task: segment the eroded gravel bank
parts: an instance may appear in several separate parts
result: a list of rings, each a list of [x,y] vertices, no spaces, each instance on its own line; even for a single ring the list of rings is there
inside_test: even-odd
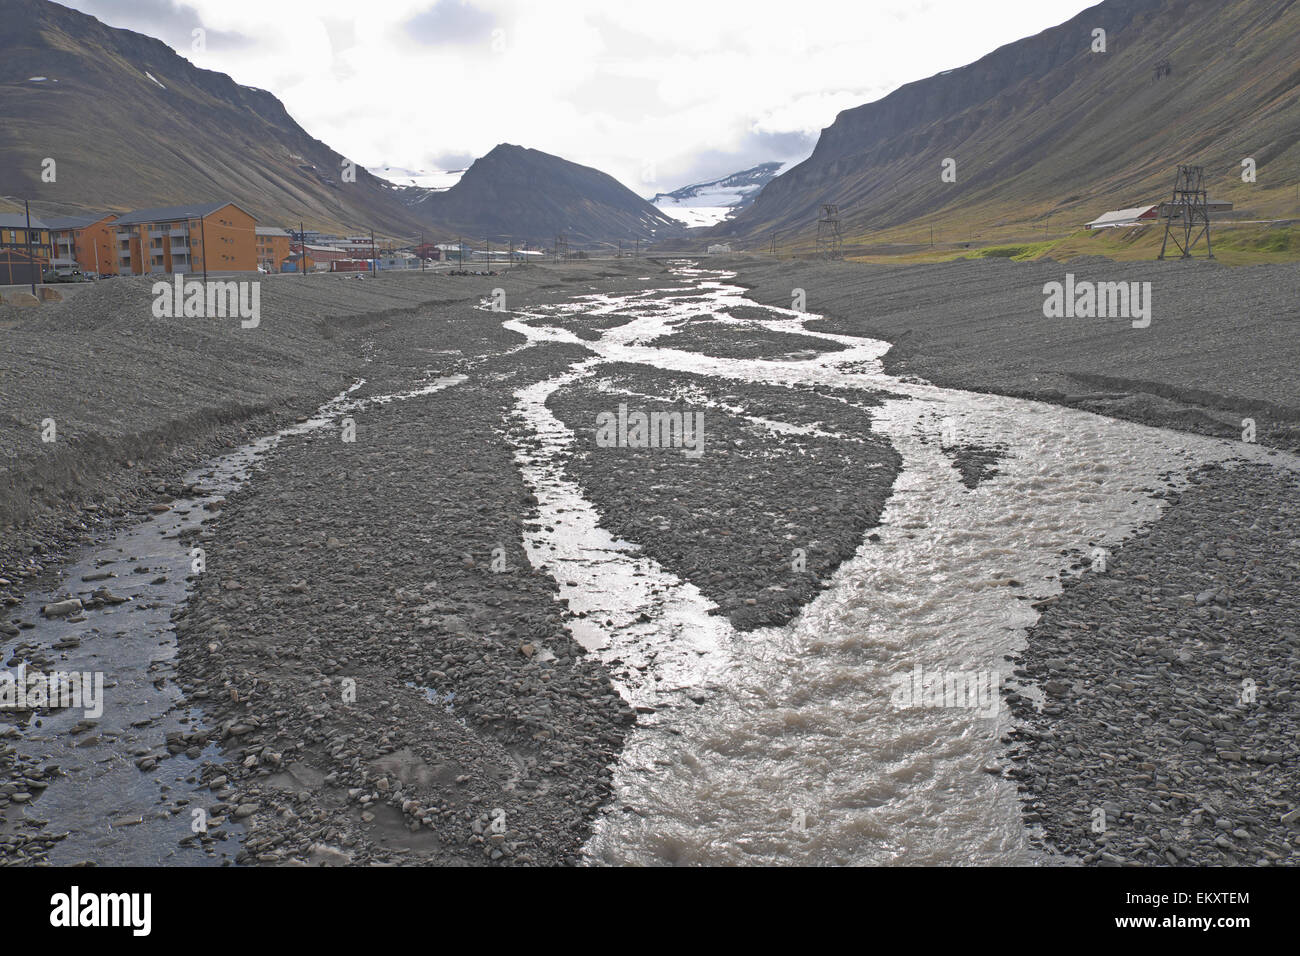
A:
[[[1055,403],[1151,425],[1240,440],[1243,419],[1254,419],[1260,444],[1300,451],[1300,379],[1295,372],[1297,330],[1300,326],[1300,265],[1229,268],[1210,263],[1117,263],[1098,258],[1068,263],[985,260],[909,266],[881,266],[847,262],[779,261],[733,258],[720,263],[735,270],[756,301],[789,309],[795,288],[804,290],[807,310],[827,317],[809,324],[808,329],[880,338],[893,344],[883,363],[895,375],[915,375],[941,386],[998,393]],[[1133,328],[1130,319],[1047,319],[1043,313],[1045,283],[1064,282],[1068,272],[1082,282],[1152,283],[1152,314],[1149,328]]]
[[[1011,750],[1010,775],[1019,782],[1028,823],[1040,829],[1039,845],[1096,865],[1294,865],[1300,858],[1300,696],[1296,691],[1300,664],[1300,477],[1250,465],[1239,470],[1209,469],[1180,495],[1165,516],[1090,572],[1072,580],[1060,598],[1047,602],[1018,666],[1047,693],[1042,712],[1014,694],[1010,699],[1023,728]]]

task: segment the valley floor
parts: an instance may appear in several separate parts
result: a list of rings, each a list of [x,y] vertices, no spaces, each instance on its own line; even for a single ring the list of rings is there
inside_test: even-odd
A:
[[[75,548],[175,506],[207,514],[175,538],[178,554],[202,543],[209,555],[175,621],[175,684],[203,719],[167,736],[150,724],[68,726],[39,761],[22,744],[27,714],[0,711],[0,864],[92,859],[94,842],[40,817],[50,789],[84,784],[59,770],[59,752],[85,747],[129,755],[147,781],[148,812],[164,821],[157,862],[577,864],[604,808],[632,823],[648,811],[616,795],[615,768],[636,728],[714,707],[708,686],[662,708],[630,705],[617,691],[655,672],[655,660],[601,658],[573,638],[563,573],[537,560],[538,501],[519,466],[541,443],[517,415],[519,390],[556,377],[589,355],[585,346],[628,317],[569,314],[576,298],[640,293],[688,306],[681,280],[648,262],[532,267],[501,277],[274,280],[266,284],[260,329],[209,322],[199,329],[150,316],[146,283],[118,279],[4,332],[0,427],[7,454],[0,491],[0,644],[7,666],[56,667],[71,623],[109,632],[118,619],[92,583],[57,578]],[[1155,522],[1112,553],[1107,571],[1073,578],[1030,630],[1016,673],[1047,694],[1043,708],[1011,690],[1015,727],[983,782],[1015,783],[1030,842],[1055,857],[1099,865],[1296,862],[1299,611],[1300,490],[1295,473],[1262,465],[1205,469]],[[561,464],[616,535],[702,594],[739,635],[794,622],[877,527],[900,477],[901,454],[872,424],[889,391],[784,386],[612,361],[598,375],[559,387],[545,406],[581,439]],[[1064,279],[1065,267],[987,261],[906,268],[735,261],[753,300],[788,309],[797,288],[818,318],[806,330],[890,340],[887,369],[954,388],[1032,398],[1131,421],[1228,438],[1254,417],[1262,445],[1300,449],[1292,268],[1188,271],[1157,278],[1151,328],[1042,318],[1042,284]],[[589,453],[596,413],[618,407],[708,407],[708,444],[701,457]],[[209,506],[193,507],[192,466],[293,421],[356,382],[353,441],[339,418],[274,447],[245,486]],[[797,361],[847,346],[816,337],[705,321],[678,326],[670,347],[709,356]],[[942,449],[965,489],[996,493],[999,463],[1017,449],[971,442]],[[1069,267],[1083,278],[1146,282],[1149,268],[1096,263]],[[85,597],[85,613],[48,622],[31,603],[39,595]],[[501,323],[520,314],[561,334],[533,344]],[[479,308],[495,287],[505,290],[507,317]],[[128,572],[158,571],[142,556],[107,586],[121,592]],[[209,813],[205,834],[189,828],[194,806]],[[165,774],[196,761],[179,790]],[[54,419],[59,439],[40,442],[42,420]],[[791,568],[791,549],[807,543],[806,566]],[[154,600],[140,583],[132,603]]]

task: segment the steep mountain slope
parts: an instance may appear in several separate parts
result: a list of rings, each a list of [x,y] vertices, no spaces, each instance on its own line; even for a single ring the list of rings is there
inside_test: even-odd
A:
[[[973,64],[904,86],[882,100],[842,112],[822,134],[812,157],[769,183],[749,207],[709,233],[759,241],[775,229],[788,237],[815,233],[820,203],[838,203],[845,234],[851,238],[919,222],[1043,226],[1045,219],[1078,225],[1109,209],[1167,198],[1178,162],[1204,164],[1211,193],[1262,216],[1296,215],[1300,160],[1300,6],[1298,0],[1107,0],[1062,25],[1001,48]],[[1258,183],[1243,184],[1241,162],[1249,156],[1258,162]],[[944,158],[957,160],[957,182],[940,180]],[[1107,53],[1092,52],[1094,29],[1107,30]],[[1157,77],[1156,65],[1167,61],[1172,73]]]
[[[164,206],[229,197],[266,222],[288,225],[302,219],[315,228],[354,229],[369,227],[391,234],[414,234],[421,222],[398,198],[390,185],[358,166],[356,182],[342,181],[343,157],[305,132],[271,93],[237,84],[226,74],[198,69],[155,38],[107,26],[92,17],[45,0],[0,0],[0,196],[30,198],[48,213]],[[57,181],[41,182],[42,160],[48,157],[57,162]]]
[[[657,194],[649,201],[666,214],[691,226],[712,225],[729,217],[752,202],[762,188],[775,177],[784,164],[779,162],[767,162],[716,180],[689,185],[670,192]]]
[[[410,207],[422,217],[442,223],[470,238],[488,237],[497,242],[513,237],[514,241],[550,244],[557,233],[565,233],[572,245],[611,245],[636,239],[645,241],[682,235],[685,226],[664,214],[609,175],[539,151],[503,143],[473,163],[452,189],[420,195]]]

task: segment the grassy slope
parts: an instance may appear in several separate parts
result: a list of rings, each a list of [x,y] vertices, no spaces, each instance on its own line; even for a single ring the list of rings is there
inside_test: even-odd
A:
[[[1043,240],[961,244],[895,246],[890,249],[850,256],[851,261],[881,263],[916,263],[952,261],[962,259],[1003,258],[1024,261],[1047,259],[1066,262],[1083,257],[1101,256],[1118,262],[1153,261],[1159,257],[1163,235],[1163,226],[1143,226],[1128,229],[1084,230]],[[1300,224],[1290,221],[1272,225],[1214,223],[1212,238],[1216,260],[1225,265],[1242,266],[1300,261]],[[1199,256],[1204,254],[1203,244],[1198,250]]]
[[[877,103],[841,114],[810,160],[769,184],[751,208],[721,230],[738,239],[733,248],[767,249],[774,228],[783,253],[813,250],[819,202],[840,202],[847,254],[926,254],[933,228],[936,245],[953,248],[1067,239],[1084,224],[1107,210],[1167,199],[1180,161],[1205,165],[1211,195],[1234,202],[1247,219],[1282,219],[1300,217],[1300,73],[1294,53],[1300,40],[1300,4],[1282,0],[1169,0],[1110,34],[1109,53],[1093,54],[1089,49],[1091,26],[1104,26],[1131,0],[1109,0],[1061,27],[1010,46],[973,65],[907,87]],[[950,156],[958,160],[958,183],[940,183],[941,161]],[[1174,76],[1154,82],[1151,66],[1163,56],[1174,64]],[[1242,183],[1240,162],[1248,156],[1258,161],[1257,183]],[[970,104],[963,90],[997,88],[997,94]]]

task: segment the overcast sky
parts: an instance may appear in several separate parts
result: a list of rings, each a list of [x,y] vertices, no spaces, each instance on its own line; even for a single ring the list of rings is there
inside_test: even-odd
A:
[[[434,0],[64,0],[108,23],[159,37],[198,66],[230,74],[236,81],[272,91],[306,130],[359,164],[422,170],[461,168],[502,141],[532,147],[608,172],[643,195],[725,175],[767,160],[801,160],[840,110],[879,98],[904,83],[970,62],[997,47],[1064,21],[1094,3],[1075,0]],[[193,49],[192,30],[205,28],[206,50]]]

